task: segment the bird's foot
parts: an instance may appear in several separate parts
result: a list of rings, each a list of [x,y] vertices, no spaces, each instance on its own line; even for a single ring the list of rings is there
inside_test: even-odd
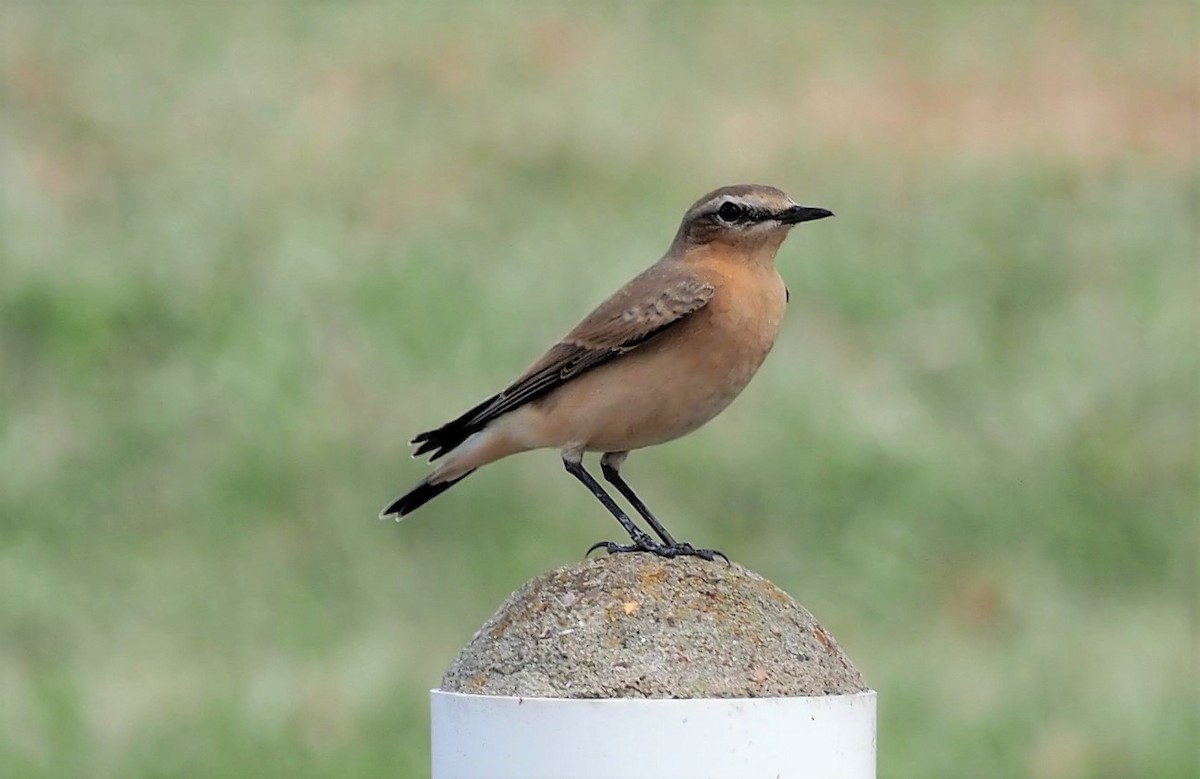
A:
[[[598,549],[604,549],[608,555],[633,552],[648,552],[666,558],[671,558],[689,556],[695,556],[708,561],[713,561],[718,556],[728,564],[730,559],[721,551],[712,549],[696,549],[689,543],[661,544],[657,543],[648,537],[637,539],[633,543],[623,545],[610,541],[603,541],[593,544],[585,554],[585,558]]]

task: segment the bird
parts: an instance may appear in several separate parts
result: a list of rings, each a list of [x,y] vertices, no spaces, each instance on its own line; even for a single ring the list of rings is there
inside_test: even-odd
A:
[[[508,386],[441,426],[413,437],[414,457],[429,455],[430,462],[441,461],[427,477],[383,509],[379,517],[401,519],[486,465],[517,453],[546,448],[558,448],[565,470],[589,489],[629,536],[629,542],[602,541],[592,545],[587,554],[603,547],[609,555],[642,551],[665,557],[729,558],[721,552],[677,541],[623,478],[620,471],[630,452],[673,440],[696,430],[724,410],[752,379],[778,338],[790,294],[774,263],[781,244],[795,225],[834,216],[829,209],[800,205],[781,190],[767,185],[743,184],[718,188],[697,199],[686,211],[666,254],[604,301]],[[601,474],[630,504],[657,536],[657,540],[639,527],[583,465],[583,454],[599,452]]]

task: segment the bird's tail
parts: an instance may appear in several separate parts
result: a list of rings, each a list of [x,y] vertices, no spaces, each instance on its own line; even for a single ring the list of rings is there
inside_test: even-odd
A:
[[[410,513],[447,490],[480,467],[514,453],[527,450],[529,446],[515,440],[502,429],[485,428],[467,436],[465,440],[455,443],[447,458],[436,470],[409,492],[396,500],[381,512],[381,517],[394,516],[398,519]]]
[[[475,471],[471,469],[456,478],[437,482],[431,482],[435,475],[428,477],[407,493],[396,499],[380,513],[380,519],[394,516],[397,520],[410,513],[455,485]]]

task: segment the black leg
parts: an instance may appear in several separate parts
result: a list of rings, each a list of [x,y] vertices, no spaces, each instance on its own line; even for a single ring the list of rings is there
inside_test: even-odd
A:
[[[617,520],[629,535],[634,544],[634,548],[646,551],[654,551],[658,546],[651,537],[635,525],[633,521],[625,514],[615,502],[583,467],[581,462],[574,462],[563,459],[565,469],[590,489],[593,494]],[[589,549],[588,553],[602,546],[609,548],[618,546],[612,542],[601,542]]]
[[[679,545],[667,530],[653,515],[645,504],[629,485],[620,476],[618,469],[602,458],[601,464],[602,472],[605,479],[616,487],[621,494],[628,500],[635,509],[646,521],[667,546],[675,546]]]
[[[649,550],[663,557],[696,556],[709,561],[721,556],[728,564],[728,558],[722,551],[710,549],[696,549],[690,544],[677,542],[661,523],[656,519],[642,500],[619,474],[619,469],[628,452],[611,452],[605,454],[601,460],[602,472],[606,480],[615,486],[652,528],[657,535],[663,540],[664,544],[656,549]],[[628,551],[641,551],[634,547],[624,547],[608,542],[603,542],[593,546],[589,553],[603,546],[609,554]]]

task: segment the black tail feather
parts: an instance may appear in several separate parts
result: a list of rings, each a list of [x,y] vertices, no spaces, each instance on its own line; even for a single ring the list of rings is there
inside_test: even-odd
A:
[[[411,513],[421,506],[444,492],[475,471],[472,469],[458,478],[434,484],[427,480],[423,481],[410,491],[397,499],[380,513],[380,518],[384,518],[394,515],[400,518]]]
[[[419,446],[412,455],[416,457],[432,451],[431,462],[440,458],[460,445],[470,436],[484,427],[478,420],[479,412],[496,401],[496,395],[485,400],[453,420],[436,429],[421,433],[413,438],[410,443]]]

